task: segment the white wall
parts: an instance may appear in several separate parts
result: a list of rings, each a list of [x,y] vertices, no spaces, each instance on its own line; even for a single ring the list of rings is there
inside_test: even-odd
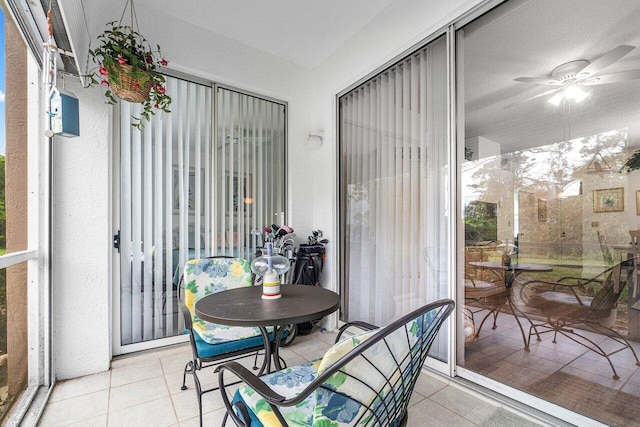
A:
[[[111,220],[110,199],[110,185],[111,107],[105,104],[101,92],[97,89],[82,89],[79,84],[68,82],[66,87],[79,98],[80,112],[80,138],[53,137],[53,205],[52,250],[53,348],[56,376],[59,380],[108,370],[111,356],[110,345],[110,255],[111,249],[110,224]]]
[[[290,62],[281,60],[224,37],[205,34],[199,29],[178,21],[169,28],[159,28],[157,33],[146,36],[162,46],[165,57],[171,61],[170,67],[214,80],[289,101],[289,168],[288,172],[290,224],[302,240],[314,229],[322,229],[329,240],[328,261],[323,277],[323,286],[338,290],[336,267],[338,242],[336,216],[337,205],[335,96],[340,91],[413,45],[481,0],[452,0],[447,2],[416,0],[397,0],[316,69],[307,70]],[[55,138],[53,283],[54,293],[54,346],[57,375],[59,379],[74,377],[106,370],[109,366],[111,337],[110,300],[111,279],[109,262],[112,252],[110,230],[111,225],[110,188],[112,169],[109,159],[111,151],[111,107],[105,104],[99,88],[82,89],[73,84],[67,86],[79,96],[81,109],[81,137],[71,139]],[[314,150],[305,144],[309,132],[325,131],[324,145]],[[166,17],[145,15],[144,20],[164,22]]]
[[[481,0],[452,0],[445,2],[434,0],[397,0],[387,8],[312,72],[310,83],[314,91],[310,94],[309,111],[306,126],[309,131],[325,130],[325,139],[322,148],[311,153],[303,161],[305,165],[312,165],[304,169],[304,176],[310,177],[303,192],[299,190],[292,194],[293,212],[297,219],[302,211],[311,213],[308,220],[314,228],[321,228],[332,242],[328,247],[328,261],[323,278],[325,285],[331,289],[338,289],[336,266],[338,245],[336,216],[337,208],[337,154],[336,95],[351,85],[426,38],[473,6]],[[296,165],[297,160],[292,156],[290,160],[292,173],[302,165]],[[295,126],[305,126],[302,122]]]

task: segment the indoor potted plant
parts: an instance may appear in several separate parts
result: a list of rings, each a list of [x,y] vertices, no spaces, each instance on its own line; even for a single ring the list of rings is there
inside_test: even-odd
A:
[[[146,39],[132,27],[113,21],[107,24],[107,29],[97,37],[99,44],[95,49],[90,49],[89,53],[97,66],[96,70],[91,75],[91,84],[101,84],[106,88],[105,94],[110,104],[116,104],[116,97],[131,102],[141,103],[143,107],[142,112],[137,116],[133,116],[134,126],[140,129],[144,126],[143,119],[148,121],[156,109],[169,113],[168,107],[171,102],[171,98],[166,92],[164,76],[158,72],[158,66],[167,66],[167,62],[161,55],[160,45],[154,50]]]

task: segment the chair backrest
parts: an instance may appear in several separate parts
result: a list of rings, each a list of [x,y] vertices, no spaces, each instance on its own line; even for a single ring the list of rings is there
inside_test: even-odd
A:
[[[615,265],[601,274],[604,275],[604,281],[601,288],[596,294],[591,301],[590,308],[594,310],[610,310],[616,307],[619,299],[633,271],[633,263],[629,260]]]
[[[250,264],[247,260],[241,258],[221,257],[206,258],[190,260],[185,264],[182,281],[183,301],[191,316],[194,328],[203,333],[208,328],[204,326],[204,322],[195,315],[195,305],[198,300],[205,296],[229,289],[248,286],[252,286],[252,278]]]
[[[390,426],[399,425],[406,414],[410,398],[428,353],[437,333],[445,320],[453,310],[455,304],[450,300],[442,300],[427,305],[411,313],[383,328],[341,341],[325,354],[318,371],[315,408],[313,425],[323,425],[342,426],[351,425]]]

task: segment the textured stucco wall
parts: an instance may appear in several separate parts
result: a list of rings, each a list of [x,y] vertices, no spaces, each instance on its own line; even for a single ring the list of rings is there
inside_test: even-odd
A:
[[[19,32],[11,20],[7,19],[5,23],[5,71],[6,77],[5,98],[8,102],[5,112],[6,135],[5,180],[6,234],[7,252],[15,252],[27,249],[27,126],[27,53],[25,45]],[[28,363],[27,350],[27,267],[25,262],[6,269],[7,315],[7,347],[9,376],[8,381],[9,393],[12,395],[26,388]]]
[[[80,113],[80,137],[70,138],[56,136],[53,140],[53,236],[52,253],[53,347],[56,379],[65,379],[108,370],[110,361],[110,271],[109,258],[111,249],[110,226],[110,182],[111,106],[105,104],[101,92],[95,88],[83,89],[77,82],[67,82],[66,88],[79,97]]]

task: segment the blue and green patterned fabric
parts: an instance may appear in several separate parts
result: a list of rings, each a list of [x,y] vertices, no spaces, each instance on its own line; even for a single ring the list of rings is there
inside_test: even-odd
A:
[[[216,344],[240,340],[253,337],[262,336],[258,327],[249,327],[227,326],[207,322],[199,318],[195,312],[195,303],[201,298],[224,290],[253,285],[249,261],[239,258],[207,258],[187,261],[184,270],[184,302],[191,314],[194,334],[204,342],[210,344]]]
[[[438,309],[434,309],[396,329],[365,350],[357,357],[345,364],[302,402],[294,407],[278,407],[290,426],[308,426],[319,427],[399,425],[405,413],[412,390],[438,326],[432,320],[436,315]],[[341,341],[328,350],[320,361],[293,367],[260,378],[275,391],[288,398],[298,395],[312,380],[341,362],[342,358],[377,334],[389,332],[384,329],[367,332]],[[237,390],[234,401],[242,400],[251,411],[252,425],[275,426],[280,425],[269,404],[247,384]]]

